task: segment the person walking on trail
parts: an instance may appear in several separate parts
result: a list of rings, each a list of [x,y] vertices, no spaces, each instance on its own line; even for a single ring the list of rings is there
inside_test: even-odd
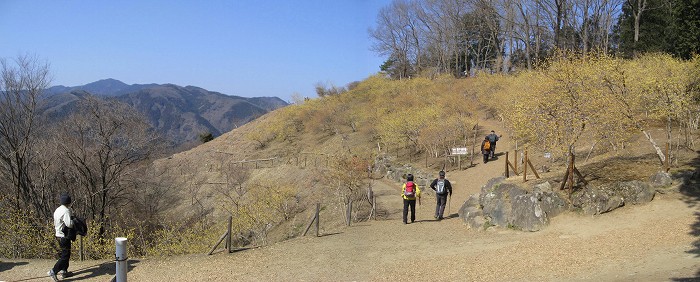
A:
[[[435,179],[430,185],[430,188],[436,192],[436,199],[437,199],[435,215],[434,218],[441,220],[443,219],[444,212],[446,204],[447,204],[448,196],[451,197],[452,192],[452,188],[451,184],[449,180],[445,179],[445,172],[440,170],[439,174],[439,178]]]
[[[411,210],[411,214],[410,221],[412,224],[415,220],[416,204],[416,200],[418,200],[418,204],[420,205],[421,190],[417,186],[414,181],[414,177],[412,174],[408,174],[406,177],[407,182],[403,184],[402,190],[403,206],[403,223],[405,224],[409,223],[407,219],[409,207]]]
[[[60,248],[59,258],[52,269],[47,273],[54,281],[58,281],[57,274],[61,274],[62,278],[66,278],[72,276],[72,272],[68,272],[69,263],[71,252],[71,241],[66,231],[74,226],[73,215],[71,208],[72,202],[70,195],[63,193],[59,198],[60,206],[55,210],[54,215],[55,236]]]
[[[483,141],[482,140],[481,147],[481,152],[483,156],[483,162],[484,164],[488,162],[490,154],[491,154],[491,144],[487,135]]]
[[[494,159],[496,147],[496,143],[502,135],[500,136],[496,135],[494,130],[491,130],[490,134],[488,135],[487,136],[488,139],[490,143],[490,158]]]

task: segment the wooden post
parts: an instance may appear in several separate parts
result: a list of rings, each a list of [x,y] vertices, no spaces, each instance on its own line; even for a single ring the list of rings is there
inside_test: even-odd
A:
[[[508,166],[509,162],[509,153],[510,152],[506,151],[505,169],[505,177],[508,178],[509,178],[509,170]]]
[[[462,170],[461,161],[461,155],[458,155],[458,166],[460,171]]]
[[[221,243],[226,237],[227,235],[228,237],[228,232],[225,232],[219,239],[216,244],[212,247],[208,253],[208,255],[211,255]]]
[[[227,233],[228,234],[227,236],[226,248],[229,254],[230,253],[232,252],[232,231],[232,216],[229,216],[228,222]]]
[[[534,174],[536,175],[534,176],[538,179],[540,178],[539,173],[538,175],[537,171],[529,160],[529,158],[526,164],[523,165],[528,166],[529,164],[529,166]]]
[[[306,227],[304,232],[303,232],[302,236],[306,236],[306,235],[310,229],[314,222],[315,221],[317,220],[316,214],[315,213],[311,220]]]
[[[319,237],[319,233],[320,219],[320,203],[317,203],[316,206],[316,212],[315,216],[316,220],[315,230],[316,232],[316,237]]]
[[[258,169],[258,160],[255,160],[255,169]]]
[[[564,177],[563,178],[561,182],[560,189],[558,190],[564,190],[568,181],[569,171],[569,167],[567,166]]]
[[[80,249],[79,251],[80,261],[83,261],[84,259],[84,249],[83,240],[83,236],[80,236]]]
[[[352,208],[352,200],[350,200],[347,207],[347,215],[346,222],[347,226],[349,226],[351,225],[351,221],[352,217],[351,218]]]
[[[570,162],[568,174],[569,190],[569,197],[571,197],[573,191],[574,177],[575,156],[572,151],[570,157]]]
[[[517,176],[518,170],[518,151],[517,149],[513,152],[515,153],[514,156],[514,171],[516,174]]]
[[[527,165],[525,165],[524,168],[523,178],[523,182],[526,182],[527,180]],[[525,150],[525,154],[524,157],[526,163],[528,160],[528,152],[529,151]]]

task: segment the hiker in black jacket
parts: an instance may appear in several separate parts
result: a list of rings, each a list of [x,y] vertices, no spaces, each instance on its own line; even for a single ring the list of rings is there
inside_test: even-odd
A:
[[[491,130],[490,134],[486,136],[490,143],[490,157],[492,160],[495,156],[496,144],[502,136],[496,135],[494,130]]]
[[[439,174],[439,178],[435,179],[430,185],[431,189],[433,189],[436,193],[436,199],[437,199],[435,215],[434,217],[439,220],[443,220],[444,211],[448,196],[451,197],[452,192],[452,188],[451,184],[449,180],[445,179],[445,172],[440,170]]]

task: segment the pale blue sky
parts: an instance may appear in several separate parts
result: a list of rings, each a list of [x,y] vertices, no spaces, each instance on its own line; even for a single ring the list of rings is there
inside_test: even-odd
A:
[[[352,81],[362,80],[379,71],[379,67],[385,59],[370,50],[371,42],[367,29],[374,27],[378,11],[392,0],[342,0],[258,1],[248,0],[214,1],[75,1],[1,0],[0,5],[0,57],[13,58],[23,54],[34,55],[50,63],[53,77],[52,85],[76,86],[108,78],[118,79],[128,84],[171,83],[184,86],[192,85],[226,94],[249,97],[260,96],[276,96],[288,101],[295,92],[307,97],[315,97],[314,85],[319,82],[343,86]]]

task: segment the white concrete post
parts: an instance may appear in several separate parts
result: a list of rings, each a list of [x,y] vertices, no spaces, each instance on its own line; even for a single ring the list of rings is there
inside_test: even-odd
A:
[[[116,282],[127,282],[127,238],[121,237],[115,238],[116,251],[115,255],[116,269]]]

